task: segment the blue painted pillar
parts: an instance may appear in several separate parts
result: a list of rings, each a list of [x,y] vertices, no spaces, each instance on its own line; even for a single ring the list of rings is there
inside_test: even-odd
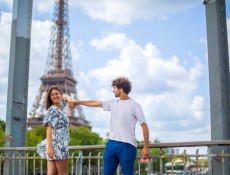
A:
[[[205,0],[206,15],[207,31],[208,51],[209,73],[210,95],[211,123],[211,140],[230,140],[230,90],[229,67],[228,42],[227,32],[226,17],[226,7],[225,0]],[[214,157],[209,164],[209,175],[229,175],[230,173],[229,156],[223,159],[219,159]],[[229,147],[212,147],[210,153],[213,154],[229,153]]]
[[[8,88],[7,99],[6,124],[6,129],[5,133],[6,137],[5,147],[25,147],[26,137],[27,105],[29,70],[30,49],[30,45],[32,10],[32,6],[33,0],[14,0],[13,3],[12,24],[11,33],[10,58],[9,63]],[[6,162],[4,165],[4,175],[15,174],[20,175],[25,173],[25,164],[15,161],[14,163],[14,167],[12,166],[12,162]],[[14,155],[17,155],[16,151]],[[9,153],[5,153],[6,155]]]

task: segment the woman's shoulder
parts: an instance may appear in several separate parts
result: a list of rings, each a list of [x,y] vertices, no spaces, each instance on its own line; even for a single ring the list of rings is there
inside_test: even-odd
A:
[[[54,113],[56,113],[58,109],[57,106],[53,105],[52,104],[48,110],[47,109],[47,114]]]

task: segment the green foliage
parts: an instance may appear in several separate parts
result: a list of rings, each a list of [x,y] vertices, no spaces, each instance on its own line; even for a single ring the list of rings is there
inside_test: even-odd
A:
[[[89,130],[88,128],[81,126],[82,127],[75,128],[71,128],[69,129],[70,135],[70,141],[69,145],[71,146],[86,145],[98,145],[103,143],[103,141],[98,134]]]
[[[75,146],[92,145],[99,145],[103,144],[103,140],[97,133],[93,132],[87,128],[82,126],[82,127],[75,128],[71,128],[69,129],[70,135],[70,141],[69,145],[71,146]],[[83,155],[86,156],[88,156],[90,151],[83,151]],[[93,151],[92,154],[93,155],[95,156],[96,155],[100,152],[98,151]],[[78,154],[78,151],[73,151],[69,153],[71,154],[70,155],[74,152],[74,153]]]
[[[4,147],[5,143],[5,134],[3,130],[1,128],[0,131],[0,147]]]
[[[5,130],[5,125],[6,125],[5,121],[4,121],[0,119],[0,130],[6,131]]]
[[[26,146],[31,147],[35,146],[39,143],[46,138],[46,128],[43,126],[39,126],[41,127],[38,127],[34,129],[32,129],[27,131]]]
[[[103,142],[103,141],[98,134],[91,131],[88,128],[84,127],[80,127],[76,128],[71,128],[69,129],[70,135],[70,141],[69,145],[71,146],[88,145],[95,145],[102,144]],[[40,142],[46,138],[46,128],[42,126],[27,131],[26,146],[35,146]]]
[[[201,159],[198,159],[197,163],[199,164],[197,165],[204,166],[208,166],[208,159],[206,158],[200,158]]]
[[[5,143],[5,121],[1,120],[0,121],[0,147],[4,147]]]

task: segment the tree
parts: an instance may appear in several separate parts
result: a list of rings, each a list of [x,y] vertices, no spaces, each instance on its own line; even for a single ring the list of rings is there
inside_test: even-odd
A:
[[[103,142],[103,140],[98,134],[91,131],[88,128],[84,127],[79,127],[77,128],[71,128],[69,129],[70,135],[70,141],[69,146],[86,145],[95,145],[102,144]],[[46,138],[46,129],[44,126],[40,126],[40,127],[35,128],[27,131],[26,146],[35,146],[39,143]]]
[[[0,129],[4,131],[5,131],[5,125],[6,125],[5,121],[4,121],[0,119]]]
[[[5,134],[3,130],[1,128],[0,131],[0,147],[4,147],[5,143]]]
[[[89,129],[85,127],[81,126],[82,127],[75,128],[71,128],[69,129],[70,135],[70,141],[69,145],[98,145],[103,143],[103,139],[101,138],[100,137],[97,133],[93,132]]]
[[[5,143],[5,121],[4,121],[0,119],[0,147],[4,147]]]
[[[69,145],[71,146],[88,145],[98,145],[103,144],[103,140],[97,133],[93,132],[89,129],[85,127],[81,126],[82,127],[74,128],[70,128],[69,133],[70,131],[70,141]],[[90,151],[85,151],[84,150],[83,155],[88,155]],[[97,151],[92,152],[95,154],[99,152]]]
[[[42,141],[42,140],[46,138],[46,128],[44,126],[40,126],[40,127],[35,128],[27,131],[26,146],[38,146],[36,145]]]

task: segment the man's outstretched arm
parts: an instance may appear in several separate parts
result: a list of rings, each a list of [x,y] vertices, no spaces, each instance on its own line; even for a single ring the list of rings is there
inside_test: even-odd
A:
[[[87,101],[73,100],[74,104],[77,105],[82,105],[92,107],[102,107],[102,101],[89,100]]]

